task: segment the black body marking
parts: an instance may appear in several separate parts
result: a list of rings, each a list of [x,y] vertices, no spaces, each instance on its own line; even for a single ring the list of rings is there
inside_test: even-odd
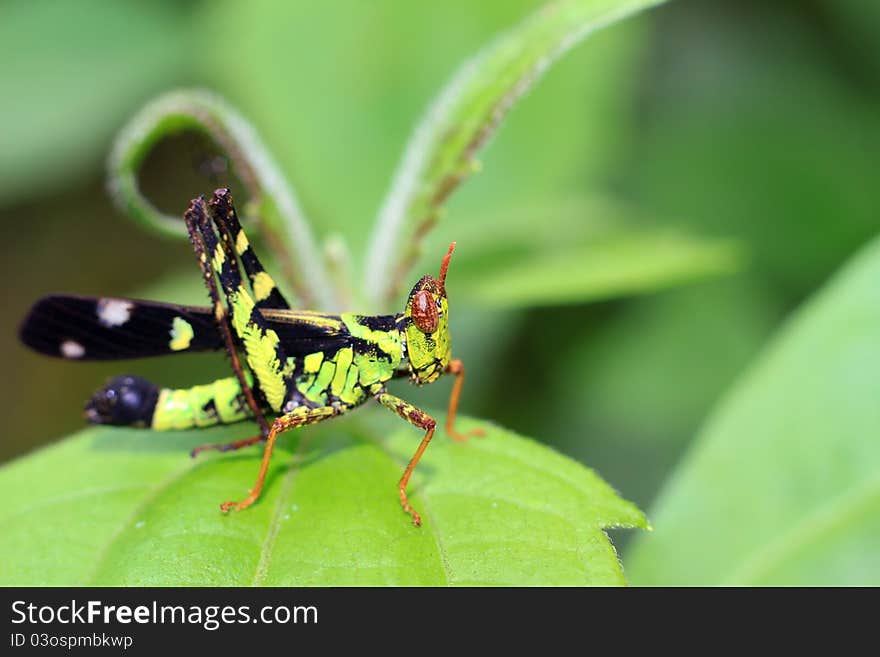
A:
[[[160,392],[159,387],[140,377],[128,375],[124,375],[112,379],[94,394],[85,407],[86,417],[91,424],[105,424],[131,426],[150,426]]]
[[[360,324],[374,331],[389,332],[396,330],[398,326],[398,315],[380,315],[378,316],[357,316],[356,321]]]
[[[218,415],[216,406],[216,402],[214,398],[210,398],[202,407],[202,412],[211,417],[215,419]]]

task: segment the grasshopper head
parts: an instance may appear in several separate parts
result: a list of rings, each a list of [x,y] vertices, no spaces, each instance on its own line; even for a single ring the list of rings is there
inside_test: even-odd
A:
[[[448,325],[448,305],[445,287],[445,278],[451,256],[455,246],[454,241],[442,262],[439,279],[426,274],[415,286],[409,296],[404,313],[406,321],[405,328],[409,366],[413,381],[420,384],[429,383],[438,378],[449,364],[451,349]]]

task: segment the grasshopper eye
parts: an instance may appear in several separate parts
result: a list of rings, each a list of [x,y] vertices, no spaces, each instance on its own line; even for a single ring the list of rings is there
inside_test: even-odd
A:
[[[418,329],[423,333],[432,333],[436,330],[438,323],[438,310],[427,291],[421,290],[414,295],[412,306],[412,319]]]

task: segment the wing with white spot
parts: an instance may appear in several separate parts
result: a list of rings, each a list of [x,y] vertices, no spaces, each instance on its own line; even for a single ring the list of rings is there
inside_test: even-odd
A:
[[[74,360],[104,360],[129,359],[192,351],[210,351],[224,348],[222,338],[209,308],[130,299],[65,295],[51,295],[41,299],[34,304],[19,331],[22,342],[36,351],[51,356]]]

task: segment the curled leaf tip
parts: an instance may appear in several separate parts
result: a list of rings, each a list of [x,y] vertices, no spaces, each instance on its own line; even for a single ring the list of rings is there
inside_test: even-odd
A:
[[[117,206],[126,214],[148,229],[160,235],[183,238],[187,235],[183,223],[178,217],[163,214],[142,192],[138,182],[138,172],[151,150],[166,137],[188,131],[204,134],[216,144],[245,188],[248,198],[246,208],[251,219],[257,219],[269,247],[282,267],[285,277],[301,303],[315,307],[328,307],[332,296],[330,283],[310,228],[303,215],[292,191],[253,127],[227,102],[215,93],[201,89],[187,89],[169,92],[155,99],[138,112],[119,133],[108,161],[108,189]]]

